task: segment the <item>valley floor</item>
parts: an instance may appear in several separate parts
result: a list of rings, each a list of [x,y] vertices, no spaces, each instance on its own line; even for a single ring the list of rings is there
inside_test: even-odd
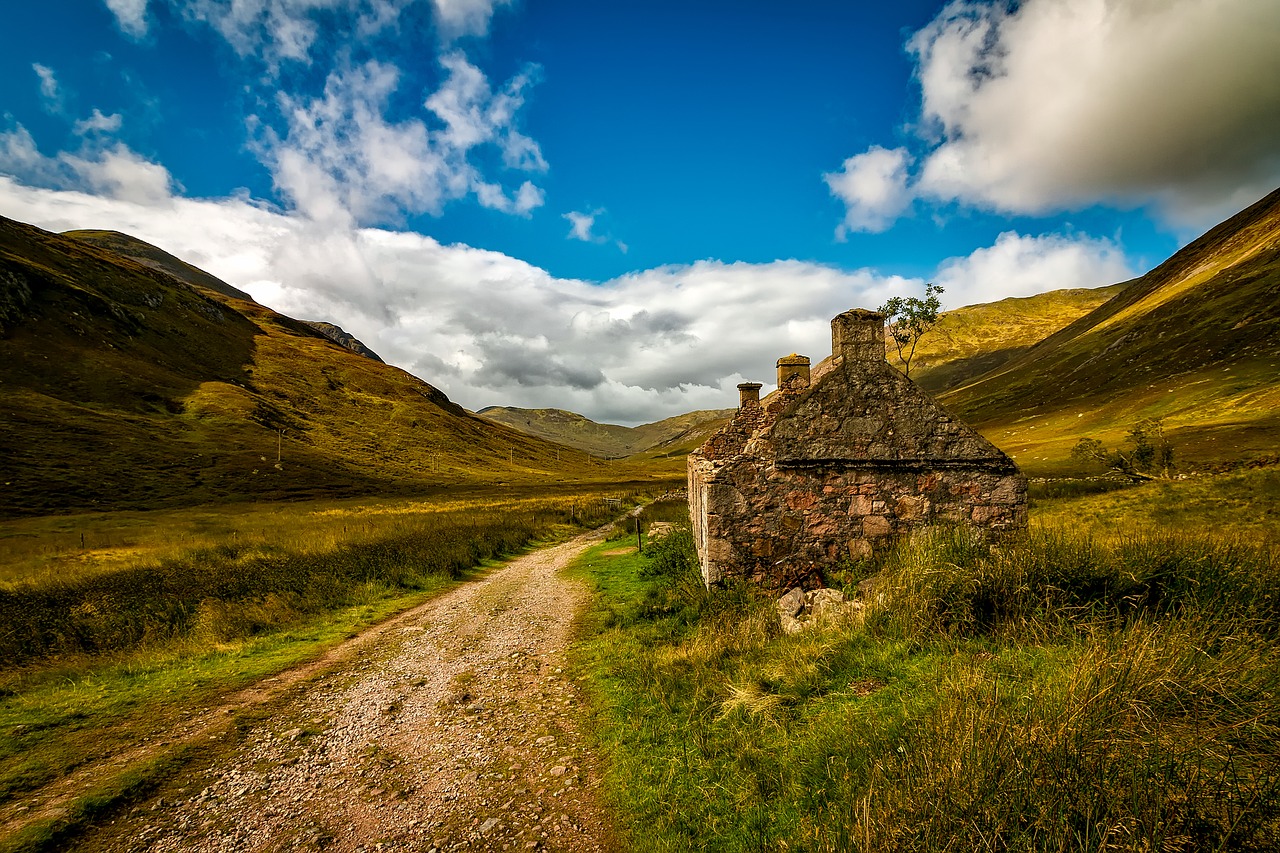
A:
[[[401,850],[508,849],[593,851],[613,848],[597,795],[600,771],[586,753],[578,727],[577,688],[561,668],[571,625],[588,592],[559,571],[593,542],[590,534],[560,545],[532,552],[354,639],[317,664],[288,674],[203,715],[173,737],[204,754],[147,800],[123,814],[108,815],[71,842],[72,849],[95,851]],[[260,714],[254,724],[228,727],[226,720],[264,702],[280,712]],[[48,813],[48,802],[32,811]]]

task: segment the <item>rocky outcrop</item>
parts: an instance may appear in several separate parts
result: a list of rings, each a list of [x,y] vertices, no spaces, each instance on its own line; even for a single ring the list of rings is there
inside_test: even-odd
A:
[[[378,362],[383,363],[381,358],[358,339],[337,325],[322,321],[302,321],[303,323],[339,345],[356,353]]]

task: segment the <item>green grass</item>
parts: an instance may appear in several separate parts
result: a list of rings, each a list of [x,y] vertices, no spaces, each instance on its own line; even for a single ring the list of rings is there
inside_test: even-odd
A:
[[[861,625],[790,636],[781,634],[772,601],[750,588],[702,590],[686,533],[646,555],[606,556],[607,545],[587,556],[577,568],[597,589],[597,605],[583,620],[574,661],[585,681],[607,769],[606,789],[636,850],[1271,850],[1280,844],[1280,572],[1275,540],[1187,538],[1182,520],[1120,522],[1112,515],[1103,527],[1043,528],[995,548],[954,533],[918,537],[868,571],[877,578]],[[1127,490],[1080,500],[1136,498],[1143,492]],[[1263,495],[1249,509],[1275,504]]]
[[[1080,525],[1102,536],[1127,536],[1136,530],[1211,531],[1215,539],[1260,544],[1280,542],[1280,466],[1177,481],[1163,481],[1124,486],[1076,498],[1056,498],[1049,495],[1051,483],[1032,488],[1033,506],[1032,517],[1042,524],[1066,528]]]

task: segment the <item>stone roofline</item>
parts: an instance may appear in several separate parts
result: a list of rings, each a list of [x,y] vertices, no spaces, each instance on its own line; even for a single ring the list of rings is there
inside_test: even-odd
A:
[[[710,460],[724,459],[758,446],[758,440],[772,448],[774,427],[790,415],[829,381],[842,382],[841,369],[882,374],[887,382],[909,384],[915,393],[927,399],[945,423],[953,420],[948,411],[888,363],[884,333],[885,315],[878,311],[854,307],[831,319],[832,355],[811,369],[811,358],[794,353],[777,359],[778,388],[761,401],[759,394],[762,384],[753,382],[739,383],[740,409],[724,429],[723,441],[710,441],[692,454]],[[779,467],[796,469],[838,466],[851,469],[908,472],[936,469],[967,469],[999,474],[1018,473],[1015,462],[970,427],[960,427],[989,451],[954,459],[943,456],[883,456],[845,455],[796,458],[771,448],[767,453]]]

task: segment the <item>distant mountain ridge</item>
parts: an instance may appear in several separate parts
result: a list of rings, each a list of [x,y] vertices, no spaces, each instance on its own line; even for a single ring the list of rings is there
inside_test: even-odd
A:
[[[936,394],[967,383],[1016,359],[1045,338],[1104,304],[1122,291],[1126,285],[1122,283],[1096,288],[1076,288],[1051,291],[1027,297],[1009,297],[996,302],[971,305],[944,312],[935,328],[921,339],[912,362],[911,377],[924,389]],[[901,367],[892,341],[885,336],[890,362]]]
[[[733,413],[733,409],[696,411],[635,427],[597,423],[579,414],[555,408],[532,409],[492,406],[478,411],[479,415],[522,431],[606,458],[620,458],[672,446],[682,446],[694,437],[708,435]]]

